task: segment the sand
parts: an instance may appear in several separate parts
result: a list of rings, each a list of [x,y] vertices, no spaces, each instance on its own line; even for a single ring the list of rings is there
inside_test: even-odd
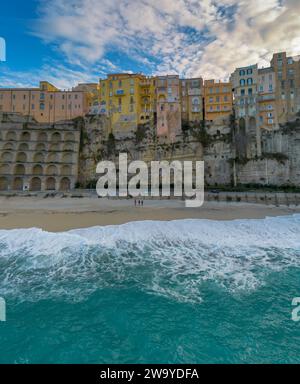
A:
[[[121,224],[132,221],[154,220],[199,219],[223,220],[264,218],[270,216],[290,215],[296,213],[300,213],[300,207],[280,207],[258,204],[236,203],[207,202],[200,208],[186,208],[183,201],[169,200],[146,200],[143,207],[134,207],[134,200],[122,200],[100,199],[95,197],[73,198],[50,197],[46,198],[36,197],[8,197],[0,196],[0,229],[8,229],[37,227],[47,231],[56,232],[85,227]]]

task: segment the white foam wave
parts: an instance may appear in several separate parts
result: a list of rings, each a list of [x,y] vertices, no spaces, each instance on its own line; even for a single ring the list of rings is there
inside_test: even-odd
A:
[[[118,226],[97,227],[74,230],[62,233],[49,233],[36,228],[5,231],[0,231],[0,296],[13,296],[23,300],[38,300],[52,297],[80,300],[96,290],[108,287],[132,287],[179,300],[197,302],[201,301],[201,291],[203,284],[215,283],[230,291],[254,289],[263,283],[265,276],[272,271],[279,271],[290,266],[300,266],[300,215],[255,220],[216,221],[204,220],[181,220],[166,222],[150,221],[134,222]]]

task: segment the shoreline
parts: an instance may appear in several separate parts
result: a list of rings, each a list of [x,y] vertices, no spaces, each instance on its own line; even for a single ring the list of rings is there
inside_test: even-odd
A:
[[[51,232],[67,231],[73,229],[86,228],[95,226],[118,225],[134,221],[154,220],[165,221],[187,219],[229,220],[242,219],[262,219],[268,216],[282,216],[300,213],[300,206],[289,207],[248,203],[241,202],[237,203],[213,202],[205,202],[201,208],[185,208],[183,201],[173,200],[146,200],[143,207],[134,207],[134,199],[124,200],[98,199],[93,197],[75,198],[64,198],[12,197],[0,197],[0,230],[9,229],[31,228],[35,227]]]

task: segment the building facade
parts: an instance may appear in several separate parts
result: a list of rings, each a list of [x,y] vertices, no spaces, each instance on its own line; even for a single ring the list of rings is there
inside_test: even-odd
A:
[[[181,99],[181,111],[182,121],[186,123],[198,123],[203,120],[203,99],[204,95],[203,80],[202,78],[195,78],[191,79],[180,79]]]
[[[258,123],[260,128],[269,130],[278,129],[278,123],[276,101],[276,84],[275,73],[272,67],[258,69]]]
[[[80,116],[84,116],[89,110],[89,94],[83,90],[77,89],[69,91],[64,91],[60,90],[48,82],[41,81],[39,88],[0,88],[0,112],[11,113],[19,113],[25,116],[32,116],[37,122],[46,123],[53,123],[59,121],[72,119]]]
[[[136,130],[138,125],[146,122],[153,118],[155,107],[155,79],[147,77],[141,74],[130,74],[123,73],[108,75],[107,79],[101,79],[99,85],[99,93],[100,113],[109,116],[111,123],[111,133],[124,133]]]
[[[31,122],[24,118],[23,123],[19,116],[16,122],[0,122],[0,191],[67,191],[73,189],[77,180],[78,174],[78,163],[80,136],[80,131],[74,126],[73,122],[58,123],[54,125],[42,124]],[[0,114],[0,121],[3,119]]]
[[[276,107],[278,118],[278,122],[282,124],[286,123],[287,121],[295,119],[296,114],[300,112],[300,56],[290,57],[287,56],[286,52],[281,52],[273,55],[271,62],[271,66],[275,72],[276,82]]]
[[[169,140],[174,141],[177,135],[181,133],[182,124],[181,115],[181,106],[180,87],[180,83],[179,76],[175,75],[168,75],[166,76],[160,76],[156,78],[156,98],[157,104],[156,108],[157,112],[157,133],[158,137],[164,137]]]
[[[206,80],[204,83],[204,96],[205,116],[205,120],[210,121],[218,120],[223,119],[229,117],[232,112],[233,103],[232,92],[232,86],[230,82],[217,82],[214,80]]]

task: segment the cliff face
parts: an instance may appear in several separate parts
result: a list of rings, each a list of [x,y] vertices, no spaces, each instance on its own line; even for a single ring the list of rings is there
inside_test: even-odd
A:
[[[81,120],[81,150],[79,159],[79,182],[84,188],[95,184],[97,163],[103,159],[117,161],[119,153],[127,152],[129,160],[142,160],[149,163],[153,160],[205,160],[205,183],[210,186],[244,184],[271,185],[285,185],[300,186],[300,121],[291,123],[274,132],[263,132],[259,135],[240,132],[233,121],[224,121],[219,125],[213,124],[195,127],[187,127],[171,142],[164,138],[157,138],[153,122],[138,127],[137,131],[115,136],[110,133],[109,121],[104,117],[87,117]]]

